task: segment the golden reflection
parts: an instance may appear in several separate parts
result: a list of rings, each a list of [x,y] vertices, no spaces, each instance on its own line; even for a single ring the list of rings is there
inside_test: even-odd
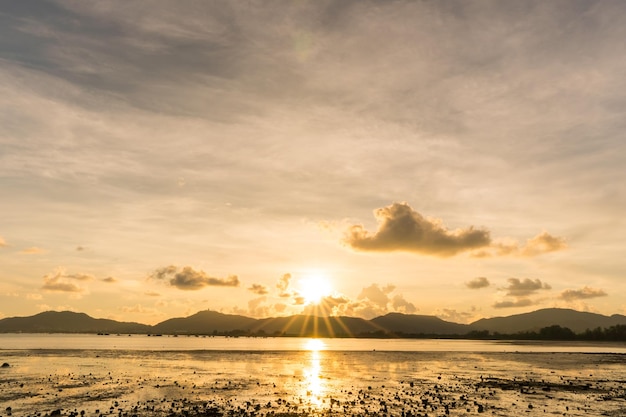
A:
[[[326,346],[325,342],[319,339],[308,339],[305,343],[305,350],[310,351],[318,351],[323,350],[327,347]]]
[[[322,406],[325,388],[321,374],[322,371],[321,364],[322,351],[326,348],[326,344],[322,340],[316,339],[308,339],[305,344],[305,348],[309,353],[309,358],[308,367],[304,369],[303,374],[304,378],[303,395],[308,401],[310,405],[318,408]]]

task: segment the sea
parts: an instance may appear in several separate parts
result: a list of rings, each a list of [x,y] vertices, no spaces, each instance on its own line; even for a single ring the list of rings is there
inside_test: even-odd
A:
[[[342,339],[120,335],[48,334],[0,334],[0,416],[111,416],[124,417],[155,416],[225,416],[278,417],[335,415],[412,417],[492,415],[499,416],[556,415],[571,416],[626,416],[626,343],[576,343],[409,339]]]

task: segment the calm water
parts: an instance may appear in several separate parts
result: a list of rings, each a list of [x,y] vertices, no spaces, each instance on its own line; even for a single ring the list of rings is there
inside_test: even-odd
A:
[[[388,340],[346,339],[178,337],[0,334],[0,363],[7,362],[11,366],[0,369],[0,416],[26,416],[45,415],[59,409],[64,417],[83,410],[86,417],[199,415],[212,416],[244,415],[250,417],[353,415],[384,416],[458,416],[487,415],[508,417],[540,414],[574,416],[626,416],[626,346],[617,344],[518,344],[499,342],[452,340]]]
[[[556,342],[529,342],[422,339],[338,339],[278,338],[257,338],[241,337],[237,338],[215,337],[174,336],[120,335],[101,336],[78,334],[0,334],[0,350],[29,349],[47,349],[70,350],[79,349],[100,350],[141,350],[154,351],[165,350],[174,351],[207,350],[230,351],[306,351],[311,350],[350,351],[451,352],[565,352],[588,353],[626,353],[626,343]]]

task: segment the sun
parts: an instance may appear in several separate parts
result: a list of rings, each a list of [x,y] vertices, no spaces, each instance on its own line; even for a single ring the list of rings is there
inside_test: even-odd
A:
[[[300,295],[304,298],[305,304],[319,304],[323,298],[332,294],[333,290],[329,278],[324,273],[318,272],[313,272],[306,275],[298,281]]]

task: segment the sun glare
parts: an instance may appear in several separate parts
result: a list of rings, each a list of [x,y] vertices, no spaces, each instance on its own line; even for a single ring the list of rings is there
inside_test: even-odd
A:
[[[324,274],[316,272],[309,274],[299,281],[300,292],[306,304],[317,304],[325,297],[331,294],[333,292],[329,279]]]
[[[308,339],[304,345],[305,349],[305,350],[312,351],[318,351],[323,350],[326,348],[326,344],[322,340],[318,339]]]

